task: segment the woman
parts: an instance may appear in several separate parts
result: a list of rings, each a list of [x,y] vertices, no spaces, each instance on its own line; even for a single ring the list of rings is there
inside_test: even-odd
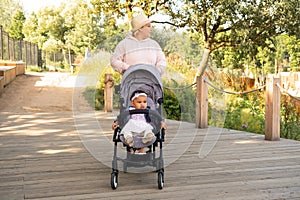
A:
[[[143,14],[139,14],[132,19],[131,24],[131,32],[117,45],[113,54],[111,58],[111,65],[115,71],[117,71],[122,74],[127,70],[130,66],[138,64],[146,64],[154,66],[159,72],[162,76],[164,74],[165,70],[166,63],[165,56],[163,53],[161,48],[158,43],[150,38],[150,34],[152,30],[151,24],[151,20],[150,20]]]

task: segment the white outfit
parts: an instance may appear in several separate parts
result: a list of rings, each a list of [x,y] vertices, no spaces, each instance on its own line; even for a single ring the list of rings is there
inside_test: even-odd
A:
[[[153,131],[153,127],[148,123],[146,121],[144,114],[133,114],[129,120],[123,128],[122,127],[121,134],[123,134],[125,139],[128,137],[143,137],[143,138],[147,136],[147,134],[151,133],[153,134],[152,129]]]

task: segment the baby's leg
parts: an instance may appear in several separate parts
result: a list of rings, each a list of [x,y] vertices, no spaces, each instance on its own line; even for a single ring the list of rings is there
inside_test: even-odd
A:
[[[143,136],[142,141],[144,144],[150,142],[154,139],[155,135],[153,134],[152,129],[146,129],[144,133],[144,138]]]
[[[134,143],[134,141],[132,135],[128,134],[129,135],[125,136],[124,135],[125,141],[130,147],[133,147]]]
[[[132,132],[131,133],[132,128],[132,124],[130,120],[129,120],[127,124],[125,125],[121,131],[121,134],[125,135],[124,136],[125,142],[131,147],[133,147],[134,143]]]

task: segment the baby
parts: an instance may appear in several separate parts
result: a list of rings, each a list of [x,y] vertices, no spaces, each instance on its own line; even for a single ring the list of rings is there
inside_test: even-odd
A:
[[[146,144],[147,143],[152,141],[156,138],[155,137],[154,133],[152,132],[153,128],[148,122],[146,118],[145,114],[132,114],[131,117],[124,127],[122,128],[121,132],[124,136],[125,141],[129,147],[134,147],[134,137],[139,136],[137,137],[142,137],[142,143]],[[131,105],[129,109],[147,109],[147,95],[145,92],[141,91],[137,91],[132,94],[130,99],[131,101]],[[113,131],[118,125],[118,121],[115,121],[112,126]],[[167,129],[166,128],[166,124],[163,122],[161,122],[161,128]],[[137,151],[140,153],[144,153],[144,148],[142,148]]]

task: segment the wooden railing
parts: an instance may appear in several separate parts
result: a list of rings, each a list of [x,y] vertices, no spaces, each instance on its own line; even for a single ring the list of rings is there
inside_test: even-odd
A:
[[[293,78],[292,82],[289,82],[290,79],[287,78],[289,75],[285,73],[281,75],[271,75],[266,78],[266,85],[258,89],[266,87],[266,97],[265,120],[265,139],[272,141],[280,140],[280,102],[281,90],[285,89],[292,84],[296,84],[292,88],[300,90],[300,72],[291,74]],[[208,84],[206,76],[199,76],[196,80],[196,128],[208,128]],[[105,76],[105,92],[104,90],[105,98],[105,106],[104,110],[108,112],[112,112],[113,103],[112,90],[113,82],[112,75],[110,74]],[[253,92],[259,90],[256,89],[251,91]],[[242,92],[245,94],[250,92]]]
[[[271,75],[267,77],[266,82],[266,97],[265,120],[265,139],[272,141],[280,140],[280,97],[282,92],[284,92],[292,96],[292,95],[288,93],[288,90],[291,89],[300,93],[300,72],[293,72],[289,73],[285,72],[278,75]],[[207,128],[208,126],[207,122],[208,116],[208,100],[207,77],[203,76],[204,77],[197,77],[196,94],[196,128]],[[295,97],[298,101],[300,98]]]

